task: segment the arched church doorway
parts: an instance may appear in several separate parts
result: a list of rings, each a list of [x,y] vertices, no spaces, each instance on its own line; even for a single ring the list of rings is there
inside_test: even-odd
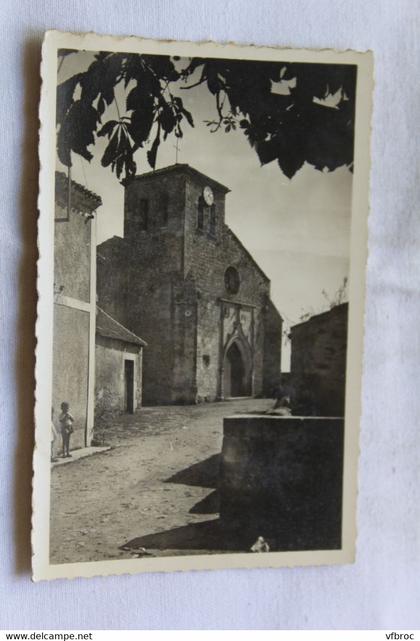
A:
[[[243,350],[240,349],[237,342],[233,342],[226,352],[224,360],[223,379],[223,394],[225,398],[234,397],[251,396],[251,383],[250,368],[244,357]]]

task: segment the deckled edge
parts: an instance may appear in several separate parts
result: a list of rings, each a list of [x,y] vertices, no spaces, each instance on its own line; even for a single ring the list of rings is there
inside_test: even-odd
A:
[[[39,414],[41,410],[39,397],[40,391],[39,373],[40,362],[39,347],[41,331],[41,323],[42,315],[41,308],[43,300],[40,271],[43,260],[43,253],[41,249],[40,237],[44,216],[45,218],[43,203],[45,197],[43,183],[48,181],[48,175],[44,165],[43,150],[46,125],[43,118],[43,114],[46,109],[47,97],[45,87],[45,68],[46,42],[48,32],[45,32],[41,48],[40,77],[40,98],[38,110],[38,157],[39,165],[37,211],[37,241],[38,257],[36,267],[37,271],[36,280],[37,298],[35,330],[35,375],[34,434],[34,448],[32,458],[32,490],[31,505],[32,509],[31,516],[31,556],[32,580],[36,581],[36,571],[37,557],[39,553],[38,546],[38,541],[41,525],[37,523],[40,516],[38,507],[39,501],[37,486],[40,474],[39,468],[43,465],[39,450],[39,444],[41,440]]]
[[[359,409],[356,462],[356,476],[355,503],[354,510],[355,514],[354,521],[354,560],[356,561],[358,552],[359,538],[359,502],[360,486],[359,482],[360,478],[359,470],[361,455],[362,454],[361,447],[362,427],[364,414],[364,396],[366,333],[367,284],[368,266],[371,254],[369,241],[372,210],[372,146],[374,122],[376,81],[375,70],[375,55],[373,50],[369,49],[366,53],[370,53],[368,74],[370,74],[370,98],[368,107],[367,158],[367,181],[365,197],[366,199],[366,216],[364,225],[365,229],[365,242],[364,246],[365,254],[363,286],[363,292],[361,293],[362,317],[362,333],[361,340],[362,344],[361,359],[361,368],[359,382],[360,387],[358,397]]]

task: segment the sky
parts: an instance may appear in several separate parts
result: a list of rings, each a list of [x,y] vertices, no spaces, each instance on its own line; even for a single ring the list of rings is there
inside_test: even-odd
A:
[[[183,127],[184,137],[179,141],[178,162],[186,163],[230,188],[226,201],[226,222],[253,256],[271,280],[271,296],[283,319],[286,332],[303,317],[325,311],[348,275],[351,207],[352,175],[348,169],[341,168],[329,173],[319,171],[305,164],[291,180],[283,175],[276,162],[261,166],[256,153],[250,146],[242,131],[226,132],[222,129],[213,134],[203,121],[216,119],[217,115],[214,96],[203,85],[191,89],[178,91],[187,109],[193,114],[194,128],[185,123]],[[98,244],[114,235],[123,236],[123,188],[109,168],[103,168],[99,162],[106,144],[102,137],[91,150],[95,155],[90,163],[73,153],[72,178],[100,196],[103,203],[97,214]],[[58,81],[61,82],[77,72],[84,71],[93,60],[93,52],[79,52],[65,58],[59,69]],[[175,138],[170,136],[159,147],[156,170],[176,162]],[[145,149],[136,152],[137,173],[150,172]],[[282,370],[288,371],[290,359],[290,345],[286,338],[283,343]],[[124,115],[124,95],[121,87],[116,93],[121,115]],[[116,107],[112,106],[105,112],[103,119],[117,118]],[[176,63],[186,67],[186,60]]]

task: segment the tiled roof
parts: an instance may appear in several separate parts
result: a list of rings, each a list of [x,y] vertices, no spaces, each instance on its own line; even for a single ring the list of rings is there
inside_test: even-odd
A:
[[[71,208],[82,213],[91,213],[102,205],[102,198],[73,180],[71,180]],[[62,206],[67,206],[67,197],[68,179],[66,175],[62,172],[57,171],[55,175],[55,193],[56,201]]]
[[[122,325],[98,306],[97,305],[96,324],[96,333],[103,337],[109,338],[142,346],[146,346],[147,343]]]

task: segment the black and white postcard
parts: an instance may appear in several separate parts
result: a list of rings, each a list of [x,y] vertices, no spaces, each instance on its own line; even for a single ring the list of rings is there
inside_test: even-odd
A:
[[[43,45],[40,147],[39,256],[33,520],[33,579],[179,570],[266,567],[351,563],[355,559],[357,468],[363,350],[364,290],[367,236],[372,64],[371,53],[282,49],[207,43],[167,42],[50,31]]]

